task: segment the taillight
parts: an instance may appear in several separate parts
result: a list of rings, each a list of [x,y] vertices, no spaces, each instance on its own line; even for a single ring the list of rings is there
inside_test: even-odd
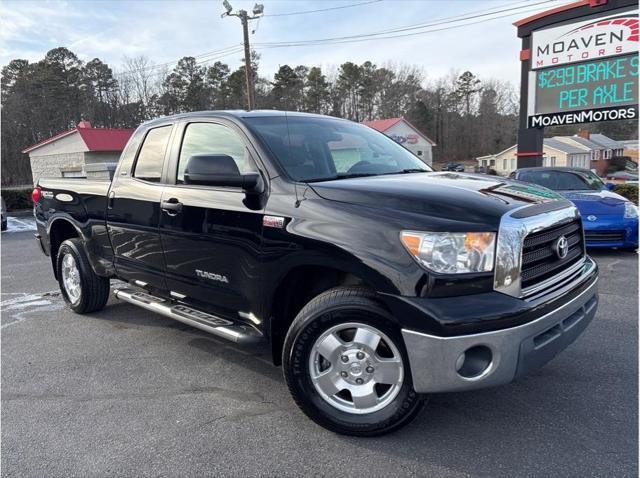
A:
[[[33,189],[31,196],[33,202],[36,203],[38,202],[42,195],[40,186]]]

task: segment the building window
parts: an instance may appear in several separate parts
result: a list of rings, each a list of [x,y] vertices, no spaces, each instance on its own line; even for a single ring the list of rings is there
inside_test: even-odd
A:
[[[496,161],[495,159],[491,159],[489,163],[490,166],[494,166],[496,165]]]
[[[556,158],[555,156],[551,156],[550,159],[550,167],[555,167],[556,165]]]
[[[508,171],[508,159],[506,158],[504,158],[503,161],[502,169],[506,171],[507,169]]]
[[[517,159],[515,158],[511,158],[511,170],[516,170],[517,168]]]

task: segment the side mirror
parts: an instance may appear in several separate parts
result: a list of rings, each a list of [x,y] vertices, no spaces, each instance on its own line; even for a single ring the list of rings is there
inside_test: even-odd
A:
[[[264,184],[261,174],[254,172],[245,174],[241,174],[233,158],[227,155],[198,154],[190,157],[187,163],[184,174],[184,180],[185,184],[194,185],[200,185],[241,188],[248,194],[261,194],[264,190]]]
[[[610,191],[614,189],[616,185],[613,183],[606,183],[605,185],[606,189]]]

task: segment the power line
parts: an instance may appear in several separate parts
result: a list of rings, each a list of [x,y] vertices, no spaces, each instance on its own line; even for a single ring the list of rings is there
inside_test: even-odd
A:
[[[353,4],[339,6],[320,9],[303,11],[282,13],[270,14],[266,14],[262,16],[266,17],[277,17],[315,13],[330,11],[355,7],[369,4],[381,2],[383,0],[371,0],[367,1]]]
[[[259,43],[253,44],[258,49],[281,48],[291,47],[312,46],[326,44],[352,43],[384,39],[391,39],[430,33],[467,26],[531,11],[539,9],[534,7],[558,0],[544,0],[534,3],[525,0],[524,5],[514,6],[507,8],[489,11],[485,9],[473,11],[449,17],[444,17],[420,24],[408,25],[366,34],[319,39],[281,42]],[[199,60],[196,64],[200,65],[241,52],[243,48],[242,43],[193,56]],[[151,66],[150,67],[119,72],[120,75],[132,74],[143,71],[159,69],[177,64],[178,60]],[[443,28],[393,35],[393,33],[399,33],[473,19],[482,18],[482,20],[455,25]],[[483,18],[503,12],[513,12],[508,14],[490,18]],[[382,0],[372,0],[372,1],[349,5],[354,6],[378,2]],[[160,71],[151,76],[157,76],[166,72]],[[346,5],[339,7],[333,7],[333,9],[350,7]],[[328,9],[319,9],[323,11]]]
[[[210,58],[202,59],[200,61],[196,61],[196,66],[204,66],[210,62],[224,58],[233,55],[243,52],[243,47],[239,46],[234,50],[228,52],[224,54],[214,56]],[[150,77],[156,77],[170,74],[171,73],[166,71],[163,70],[159,71],[153,72],[148,75]],[[118,72],[117,69],[114,73],[118,76],[132,74],[139,70],[133,70],[122,72]],[[172,62],[168,65],[173,64],[178,62]]]
[[[484,11],[484,13],[474,15],[466,14],[462,16],[450,17],[436,21],[419,24],[410,25],[402,27],[364,34],[346,36],[307,40],[279,42],[271,42],[256,44],[263,47],[290,44],[294,46],[309,44],[338,43],[346,43],[350,40],[377,39],[370,37],[392,38],[412,35],[410,34],[390,36],[380,36],[386,34],[397,33],[457,22],[484,17],[510,11],[510,14],[487,19],[485,20],[491,20],[525,12],[533,10],[529,8],[522,10],[526,7],[532,7],[556,1],[557,0],[544,0],[536,3],[529,3],[526,5],[488,12]],[[475,22],[455,26],[459,27],[481,22]],[[420,34],[429,32],[418,32],[412,34]],[[441,31],[441,29],[430,31]],[[537,11],[537,8],[532,9]]]
[[[151,65],[147,67],[120,72],[120,74],[132,74],[149,70],[153,70],[158,69],[176,64],[179,60],[167,62],[164,63]],[[242,44],[235,44],[237,45],[230,46],[217,50],[202,53],[193,57],[196,59],[201,59],[210,56],[215,55],[240,48],[242,48]]]

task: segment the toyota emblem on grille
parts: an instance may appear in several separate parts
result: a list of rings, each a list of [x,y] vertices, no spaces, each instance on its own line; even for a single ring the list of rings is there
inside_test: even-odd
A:
[[[588,217],[587,215],[587,219],[592,222],[597,220],[597,216],[593,215],[589,215]]]
[[[557,254],[558,258],[563,259],[567,256],[569,248],[569,244],[567,238],[563,235],[558,238],[554,246],[555,253]]]

